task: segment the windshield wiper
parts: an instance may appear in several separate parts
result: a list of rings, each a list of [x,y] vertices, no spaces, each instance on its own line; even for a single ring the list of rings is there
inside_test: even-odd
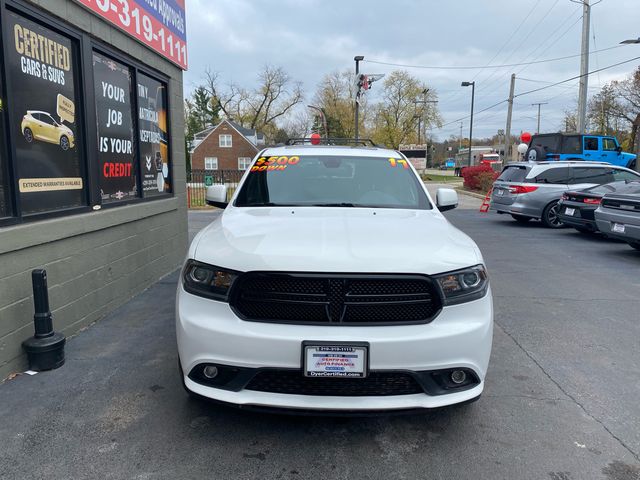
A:
[[[260,207],[264,206],[273,207],[285,207],[298,206],[294,204],[275,203],[273,202],[264,202],[256,203],[258,202],[254,203],[247,203],[239,205],[237,206],[244,207]]]
[[[361,206],[356,204],[347,202],[340,202],[338,203],[326,203],[312,204],[312,206],[319,207],[354,207]]]

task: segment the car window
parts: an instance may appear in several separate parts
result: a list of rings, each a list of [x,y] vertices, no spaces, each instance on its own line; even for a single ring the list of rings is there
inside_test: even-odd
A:
[[[550,168],[542,172],[535,177],[535,183],[554,184],[568,184],[569,180],[569,167],[559,167],[557,168]]]
[[[558,152],[561,137],[558,135],[545,135],[543,136],[534,136],[531,141],[530,145],[542,147],[546,152]]]
[[[584,137],[584,150],[597,151],[598,149],[598,138],[596,137]]]
[[[629,171],[615,169],[612,174],[613,174],[614,181],[640,181],[640,175]]]
[[[500,175],[497,180],[507,182],[513,182],[520,183],[524,181],[529,170],[526,166],[506,166]]]
[[[581,137],[576,135],[571,135],[573,136],[568,136],[564,138],[563,145],[561,153],[566,154],[578,154],[582,153]]]
[[[41,116],[39,113],[32,113],[31,115],[34,119],[38,121],[42,121]]]
[[[610,151],[615,151],[617,147],[615,140],[612,138],[604,138],[602,139],[603,143],[603,150]]]
[[[236,199],[235,205],[239,207],[256,206],[345,206],[387,208],[428,209],[432,208],[420,181],[404,158],[372,157],[360,156],[297,155],[293,156],[265,156],[258,158],[252,167]]]
[[[572,167],[571,184],[578,184],[588,183],[599,184],[605,184],[614,181],[613,173],[613,169],[609,168],[595,167]]]
[[[41,116],[41,120],[46,123],[50,125],[57,125],[57,123],[51,116],[44,114],[40,114]]]

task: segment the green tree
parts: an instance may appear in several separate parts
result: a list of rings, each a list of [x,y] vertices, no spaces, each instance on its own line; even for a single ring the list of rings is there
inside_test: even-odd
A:
[[[405,71],[399,70],[393,72],[384,79],[382,93],[382,101],[374,106],[375,114],[373,122],[373,138],[376,143],[382,143],[393,148],[398,148],[400,144],[411,143],[416,143],[418,135],[418,118],[425,123],[427,128],[436,125],[441,125],[442,121],[435,103],[437,95],[423,83]],[[422,93],[426,90],[427,94]]]

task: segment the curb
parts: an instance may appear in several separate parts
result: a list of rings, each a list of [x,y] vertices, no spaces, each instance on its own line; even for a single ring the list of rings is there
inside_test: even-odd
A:
[[[454,190],[461,194],[480,199],[484,200],[486,196],[478,193],[472,192],[467,191],[462,188],[455,188]]]

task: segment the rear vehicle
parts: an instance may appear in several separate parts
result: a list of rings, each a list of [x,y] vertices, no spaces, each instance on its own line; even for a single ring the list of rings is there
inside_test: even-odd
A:
[[[401,153],[385,148],[295,144],[263,150],[254,160],[228,204],[225,185],[208,187],[207,202],[226,210],[194,238],[177,289],[176,312],[177,341],[182,380],[188,392],[233,405],[324,411],[357,412],[432,408],[472,401],[482,393],[491,350],[493,323],[492,297],[487,274],[478,246],[440,213],[457,205],[456,191],[440,188],[434,203],[415,170]]]
[[[614,180],[610,183],[589,188],[577,191],[570,190],[563,194],[559,203],[558,212],[560,219],[564,225],[572,227],[581,232],[586,233],[591,233],[598,232],[598,228],[594,217],[594,213],[600,204],[603,197],[608,194],[625,193],[637,187],[640,180],[640,174],[632,172],[616,170],[611,173]]]
[[[523,223],[535,219],[540,219],[545,226],[552,228],[559,228],[563,226],[559,213],[559,202],[563,194],[569,190],[580,190],[611,182],[624,171],[632,175],[636,172],[624,168],[596,162],[565,162],[556,161],[552,162],[525,163],[521,162],[508,164],[494,183],[490,208],[501,214],[510,214],[515,220]]]
[[[624,191],[608,194],[603,197],[600,205],[594,214],[597,225],[599,230],[608,236],[622,240],[626,242],[635,249],[640,250],[640,183],[632,182]]]
[[[609,163],[613,165],[634,169],[636,165],[636,155],[624,152],[615,137],[611,136],[554,133],[533,135],[524,159],[531,162],[548,161],[588,161]]]

